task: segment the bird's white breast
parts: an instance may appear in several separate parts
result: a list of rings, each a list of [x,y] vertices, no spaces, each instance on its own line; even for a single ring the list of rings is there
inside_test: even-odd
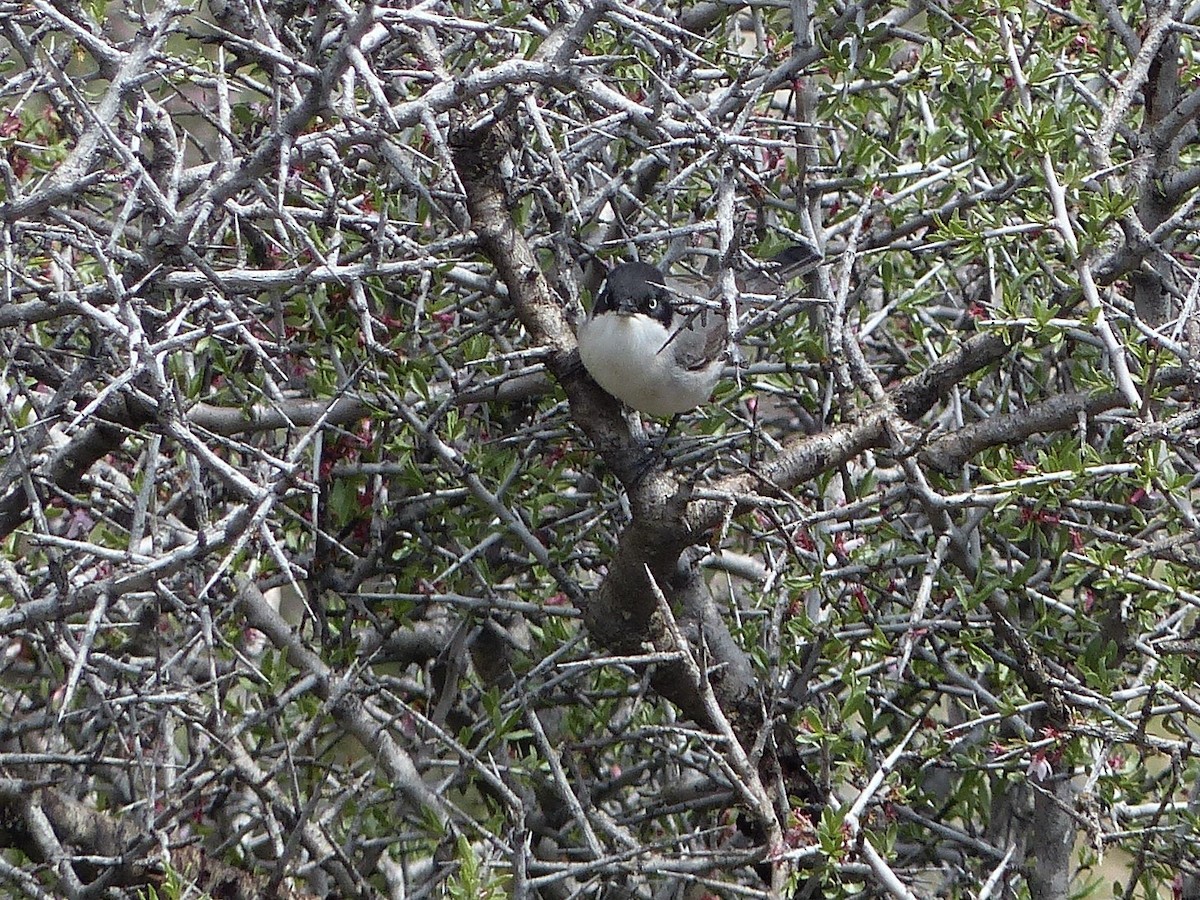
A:
[[[723,362],[719,359],[703,369],[689,370],[676,364],[669,332],[662,324],[646,315],[609,313],[585,321],[579,330],[579,348],[583,365],[602,388],[635,409],[650,415],[667,416],[687,411],[707,400],[720,377]]]

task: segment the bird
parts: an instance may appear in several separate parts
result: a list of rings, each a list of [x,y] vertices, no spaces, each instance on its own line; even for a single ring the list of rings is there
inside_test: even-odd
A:
[[[677,416],[706,403],[719,381],[732,344],[728,320],[723,311],[702,306],[687,313],[676,300],[704,292],[704,286],[665,276],[659,268],[643,261],[621,263],[612,269],[598,294],[591,313],[578,330],[579,355],[585,369],[605,391],[640,413],[658,417]],[[792,245],[771,260],[787,280],[813,267],[821,258],[815,247]]]
[[[589,316],[579,329],[579,354],[586,370],[603,389],[637,411],[654,416],[672,416],[692,409],[709,399],[719,379],[729,347],[728,319],[718,310],[703,309],[690,320],[678,311],[666,278],[657,267],[641,261],[619,264],[608,275]]]

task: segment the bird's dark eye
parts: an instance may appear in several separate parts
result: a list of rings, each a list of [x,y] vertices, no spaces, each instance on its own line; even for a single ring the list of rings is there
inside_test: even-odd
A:
[[[659,301],[657,297],[652,296],[647,299],[646,303],[646,307],[649,311],[653,311],[657,309],[659,304]]]

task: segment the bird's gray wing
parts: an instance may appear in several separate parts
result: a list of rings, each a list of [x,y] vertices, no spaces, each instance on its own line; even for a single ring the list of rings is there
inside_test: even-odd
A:
[[[694,370],[704,369],[728,350],[729,341],[728,317],[718,309],[700,305],[700,299],[708,299],[713,286],[703,280],[690,277],[673,276],[667,279],[667,285],[676,308],[676,318],[672,336],[662,352],[673,352],[676,363],[685,369]]]
[[[677,364],[686,369],[697,370],[705,368],[727,351],[729,339],[728,322],[726,316],[714,309],[702,308],[686,315],[681,315],[679,326],[672,336],[663,352],[672,352]]]

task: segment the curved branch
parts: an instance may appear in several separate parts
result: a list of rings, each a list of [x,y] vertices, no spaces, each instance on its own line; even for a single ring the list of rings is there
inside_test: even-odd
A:
[[[801,483],[848,461],[865,450],[878,445],[885,440],[889,411],[881,410],[815,435],[796,435],[785,442],[779,454],[754,472],[729,477],[717,483],[705,497],[689,504],[679,532],[693,537],[705,534],[721,521],[732,502],[736,514],[755,508],[766,498],[777,498]],[[988,333],[975,336],[919,374],[910,377],[891,390],[888,395],[897,414],[907,421],[915,421],[927,412],[967,375],[991,365],[1005,356],[1012,345],[1011,339],[1001,334]]]
[[[455,162],[465,189],[473,226],[483,249],[504,281],[511,302],[534,343],[551,351],[546,364],[567,394],[574,418],[620,480],[627,485],[636,481],[643,463],[643,450],[622,418],[619,403],[588,378],[578,359],[575,337],[560,300],[552,292],[531,249],[512,221],[510,204],[499,176],[499,163],[507,147],[507,130],[498,126],[478,136],[463,130],[454,137]]]

